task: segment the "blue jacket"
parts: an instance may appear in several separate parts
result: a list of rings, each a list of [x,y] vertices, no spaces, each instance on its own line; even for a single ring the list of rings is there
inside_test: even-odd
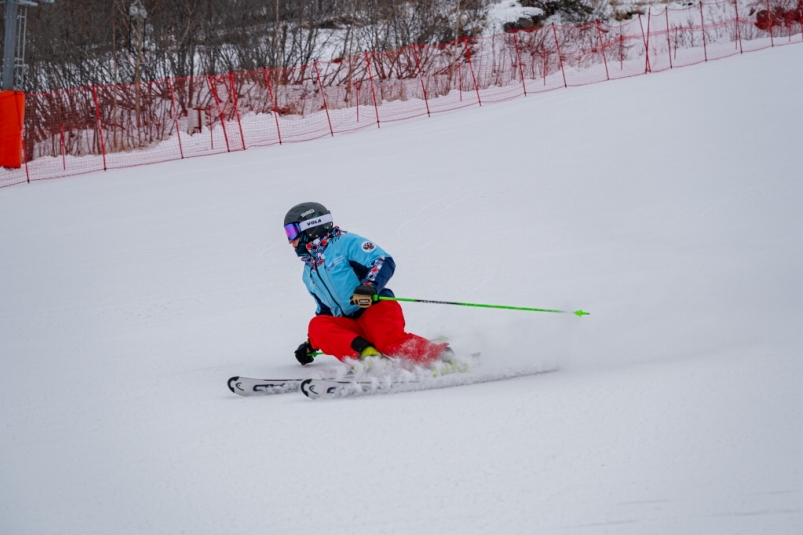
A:
[[[393,293],[385,286],[395,270],[395,262],[384,250],[369,240],[358,235],[344,231],[335,227],[325,235],[306,245],[306,253],[300,255],[305,264],[303,282],[317,303],[316,315],[325,315],[342,316],[357,319],[365,310],[350,303],[354,291],[360,284],[371,284],[380,295],[393,297]]]

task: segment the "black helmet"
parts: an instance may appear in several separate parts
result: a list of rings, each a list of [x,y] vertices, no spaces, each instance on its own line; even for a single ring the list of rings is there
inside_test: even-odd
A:
[[[289,239],[295,239],[296,236],[301,236],[301,243],[306,243],[314,240],[321,236],[333,228],[333,222],[331,214],[322,204],[314,202],[304,202],[293,207],[288,211],[284,219],[285,230]]]

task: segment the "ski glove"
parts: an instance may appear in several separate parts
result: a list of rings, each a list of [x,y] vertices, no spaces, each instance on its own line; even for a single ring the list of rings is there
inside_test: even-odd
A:
[[[373,296],[377,293],[375,288],[368,284],[363,284],[356,288],[351,299],[351,304],[356,305],[364,309],[369,307],[373,302]]]
[[[311,345],[311,343],[307,340],[299,346],[295,352],[295,356],[301,365],[305,365],[313,362],[315,357],[311,354],[315,352],[315,350]]]

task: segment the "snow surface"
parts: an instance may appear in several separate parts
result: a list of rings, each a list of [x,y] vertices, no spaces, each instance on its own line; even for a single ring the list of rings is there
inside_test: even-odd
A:
[[[803,46],[790,46],[669,72],[556,92],[313,142],[96,174],[0,190],[0,534],[418,533],[661,534],[803,533],[803,335],[801,325],[803,230],[800,150],[803,128]],[[309,199],[327,204],[341,227],[370,237],[393,254],[398,268],[390,286],[399,296],[591,311],[589,317],[405,304],[409,330],[428,336],[448,335],[459,353],[481,351],[485,367],[557,367],[559,371],[504,381],[430,391],[313,402],[296,393],[262,398],[238,398],[225,388],[228,376],[306,376],[337,364],[331,357],[304,369],[294,363],[293,350],[302,341],[313,306],[300,281],[301,265],[287,245],[280,225],[287,207]]]
[[[540,15],[544,13],[543,9],[535,7],[524,6],[517,0],[504,0],[495,4],[489,6],[486,18],[486,35],[492,35],[503,31],[503,25],[508,22],[515,22],[524,17],[530,17]]]

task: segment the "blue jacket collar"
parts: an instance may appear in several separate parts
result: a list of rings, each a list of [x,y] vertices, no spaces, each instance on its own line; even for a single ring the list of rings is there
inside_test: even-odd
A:
[[[325,259],[325,251],[331,242],[347,232],[336,226],[325,234],[314,240],[303,245],[301,243],[296,251],[304,263],[311,266],[318,265],[322,265]]]

